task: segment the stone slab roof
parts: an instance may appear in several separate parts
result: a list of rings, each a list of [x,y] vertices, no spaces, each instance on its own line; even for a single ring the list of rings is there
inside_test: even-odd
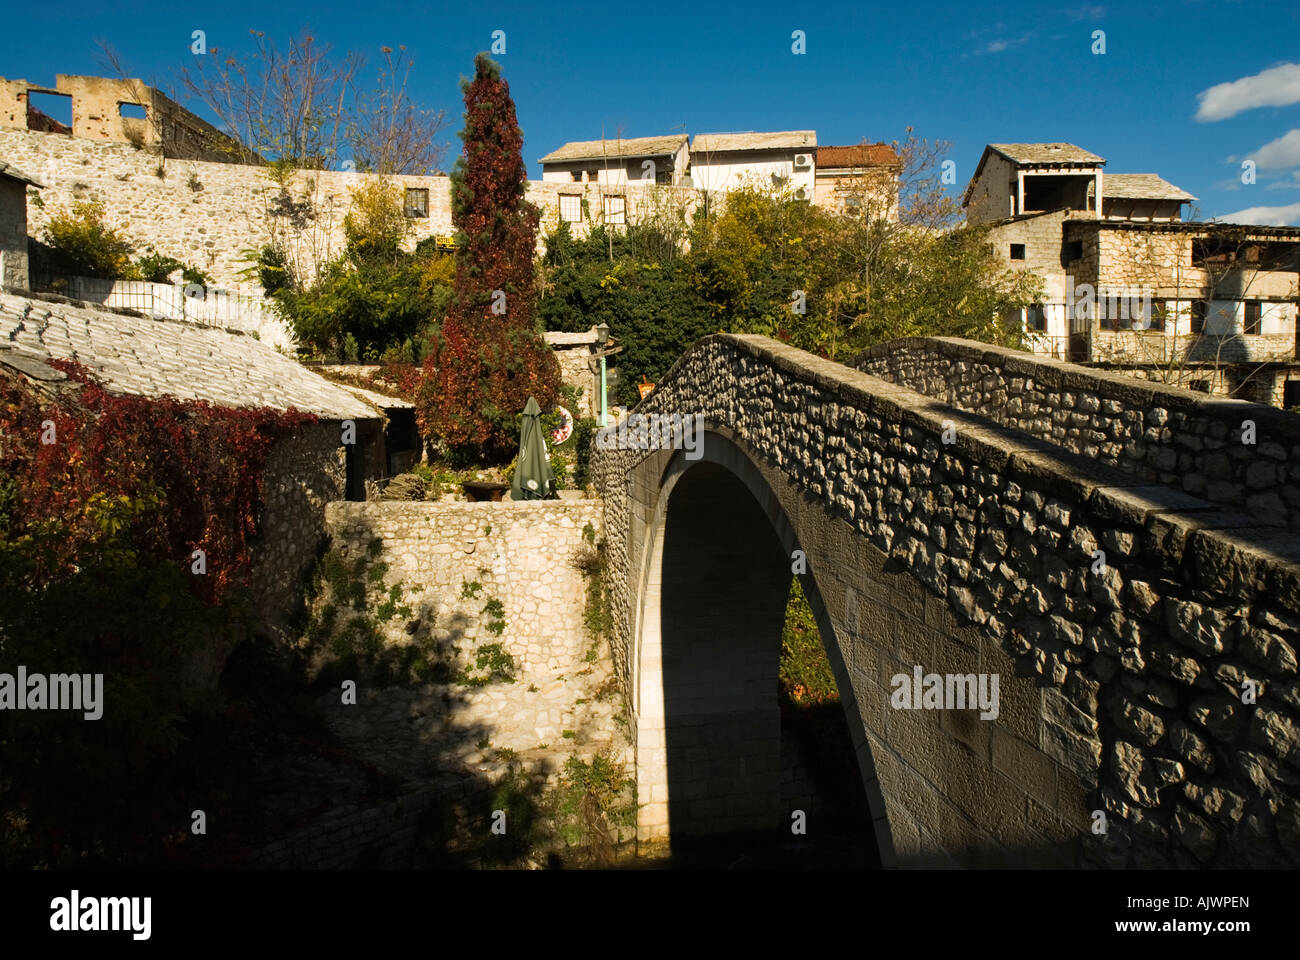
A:
[[[692,151],[705,153],[718,152],[815,148],[817,143],[815,130],[759,133],[752,132],[738,133],[700,134],[695,136],[692,145]]]
[[[349,384],[340,384],[339,386],[373,406],[379,409],[414,409],[414,404],[405,400]]]
[[[31,177],[23,173],[12,165],[4,161],[0,160],[0,176],[19,181],[38,188],[43,187],[43,185]]]
[[[570,333],[566,332],[548,331],[544,333],[545,342],[554,347],[581,346],[589,346],[597,343],[598,337],[595,326],[586,331]]]
[[[988,144],[988,148],[1001,154],[1015,163],[1032,165],[1049,164],[1084,165],[1104,165],[1105,159],[1070,143],[1058,142],[1054,143],[1018,143]]]
[[[1188,202],[1198,199],[1155,174],[1105,174],[1102,192],[1104,198],[1143,199],[1176,200]]]
[[[39,362],[51,359],[74,360],[84,365],[113,392],[155,397],[167,394],[183,399],[197,399],[228,407],[268,407],[284,411],[291,407],[327,419],[379,419],[380,413],[373,407],[254,338],[237,331],[110,310],[74,301],[59,302],[0,292],[0,349],[13,350],[12,356]]]
[[[880,143],[846,146],[821,146],[816,149],[816,162],[818,169],[846,168],[887,165],[899,165],[900,159],[890,144]]]
[[[567,143],[556,150],[542,157],[538,162],[545,163],[598,159],[620,159],[640,157],[669,156],[677,153],[688,138],[685,134],[666,136],[612,139]]]

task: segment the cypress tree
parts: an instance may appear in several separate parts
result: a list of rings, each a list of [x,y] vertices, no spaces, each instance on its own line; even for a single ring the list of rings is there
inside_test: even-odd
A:
[[[536,319],[534,261],[540,211],[525,199],[527,172],[522,156],[522,135],[507,82],[501,76],[500,66],[482,53],[475,58],[475,79],[461,82],[466,106],[462,153],[451,175],[452,220],[457,232],[456,272],[446,318],[435,351],[428,357],[420,407],[424,427],[458,452],[496,459],[508,457],[517,441],[516,418],[532,394],[545,411],[557,401],[559,382],[558,362],[542,337]]]

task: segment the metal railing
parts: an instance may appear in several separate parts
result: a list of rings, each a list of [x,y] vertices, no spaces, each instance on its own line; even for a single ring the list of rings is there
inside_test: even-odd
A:
[[[287,327],[270,302],[264,299],[197,284],[175,284],[128,280],[113,280],[88,277],[32,274],[30,283],[34,292],[48,292],[109,307],[132,309],[149,316],[184,321],[201,325],[224,327],[256,335],[274,346],[291,347],[293,339]]]

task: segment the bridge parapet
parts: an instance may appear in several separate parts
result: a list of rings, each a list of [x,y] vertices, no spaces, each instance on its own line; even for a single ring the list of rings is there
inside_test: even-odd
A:
[[[1144,479],[1173,486],[1195,496],[1249,511],[1258,523],[1300,530],[1300,416],[1271,407],[1235,400],[1208,397],[1202,393],[958,338],[907,338],[874,347],[850,363],[855,368],[1042,439]]]
[[[909,388],[757,336],[718,335],[696,343],[637,409],[637,414],[702,414],[706,430],[754,464],[748,484],[788,549],[804,549],[835,647],[841,693],[855,711],[861,757],[874,758],[898,862],[920,862],[940,849],[964,862],[997,862],[969,852],[1056,844],[1054,855],[1112,865],[1300,865],[1300,542],[1252,508],[1235,512],[1083,450],[1077,452]],[[605,500],[616,667],[630,699],[637,687],[637,644],[655,512],[672,471],[690,467],[673,450],[617,449],[593,452],[595,480]],[[986,765],[959,782],[889,706],[889,676],[964,643],[982,669],[1027,679],[1004,683],[1002,716],[962,741]],[[1143,432],[1158,393],[1168,416],[1202,413],[1208,438],[1222,417],[1255,414],[1262,446],[1284,426],[1267,407],[1176,397],[1145,384],[1115,383],[1103,400],[1121,403],[1123,389],[1132,389],[1130,405],[1097,410],[1127,425],[1139,411]],[[1047,373],[998,355],[980,373],[1041,384],[1079,397],[1076,368]],[[897,348],[927,365],[924,386],[945,392],[954,345],[903,341]],[[1094,836],[1095,810],[1109,817],[1109,833]],[[905,363],[876,365],[904,380]],[[934,803],[915,799],[928,789],[940,792]],[[1022,761],[1007,768],[1009,743]],[[879,587],[881,568],[899,575]]]

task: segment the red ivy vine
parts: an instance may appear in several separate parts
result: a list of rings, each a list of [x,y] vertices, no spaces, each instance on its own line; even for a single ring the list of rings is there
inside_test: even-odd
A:
[[[230,587],[245,582],[250,564],[250,543],[257,533],[264,466],[274,442],[300,426],[317,422],[315,415],[266,408],[234,409],[197,401],[110,394],[87,370],[75,362],[54,360],[52,364],[82,386],[78,396],[42,403],[21,382],[0,378],[0,473],[14,480],[7,535],[14,539],[52,521],[69,534],[60,541],[42,576],[57,576],[74,568],[79,549],[103,537],[103,504],[131,504],[125,533],[140,556],[153,556],[190,567],[193,550],[205,551],[206,575],[192,577],[195,593],[208,603],[219,603]]]

